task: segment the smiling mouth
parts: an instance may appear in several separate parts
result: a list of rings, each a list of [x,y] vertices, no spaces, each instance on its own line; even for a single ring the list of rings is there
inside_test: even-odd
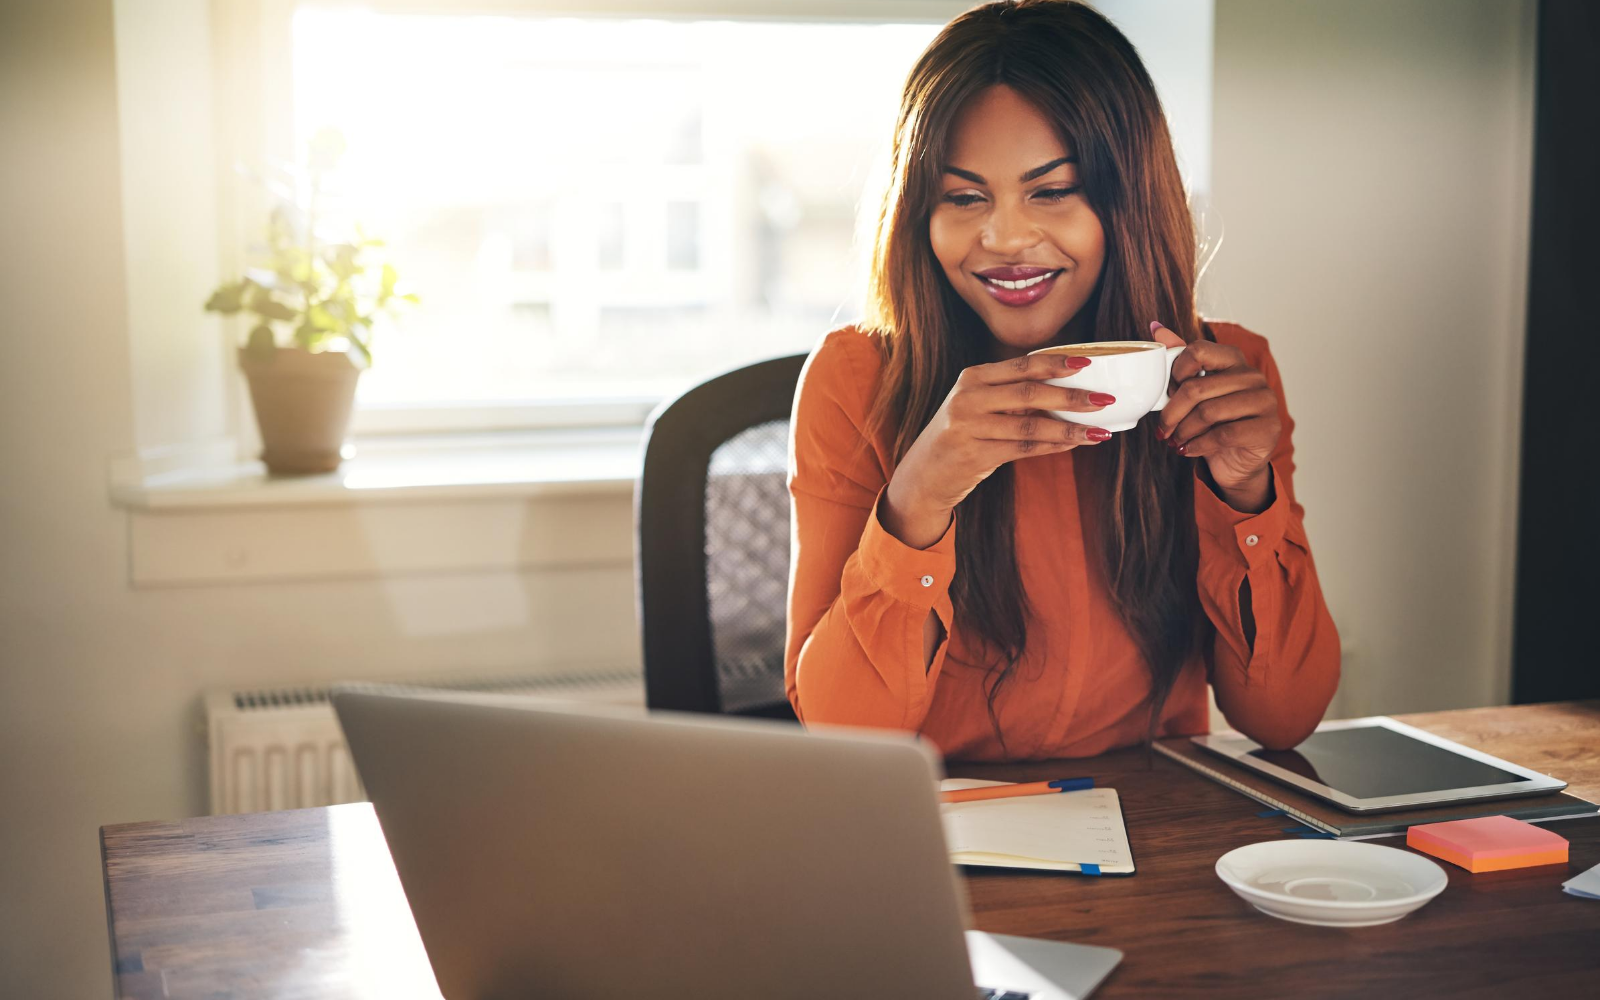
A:
[[[1029,288],[1043,283],[1059,275],[1065,269],[1058,269],[1021,280],[1011,281],[985,277],[980,274],[975,276],[984,283],[1008,290],[1017,290]]]
[[[975,274],[987,294],[1003,307],[1026,308],[1046,298],[1051,292],[1058,277],[1065,272],[1064,268],[1038,273],[1015,279],[1006,279]]]

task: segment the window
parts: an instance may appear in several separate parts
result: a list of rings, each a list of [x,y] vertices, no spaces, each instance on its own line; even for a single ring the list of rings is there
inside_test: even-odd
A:
[[[437,428],[449,410],[533,412],[632,402],[632,413],[712,372],[762,357],[808,349],[823,331],[859,316],[868,238],[857,240],[858,204],[883,166],[904,76],[941,24],[795,23],[392,13],[308,5],[295,10],[291,33],[294,136],[300,149],[324,126],[340,129],[348,146],[321,210],[359,219],[424,301],[376,334],[376,366],[362,377],[358,400],[368,427]]]

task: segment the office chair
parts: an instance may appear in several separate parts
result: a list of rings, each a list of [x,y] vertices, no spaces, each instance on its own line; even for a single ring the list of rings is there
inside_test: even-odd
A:
[[[643,644],[646,701],[650,708],[795,719],[784,692],[783,669],[790,542],[790,501],[786,485],[788,427],[796,385],[806,354],[797,354],[748,365],[703,382],[657,408],[646,424],[642,471],[635,490],[636,592]]]

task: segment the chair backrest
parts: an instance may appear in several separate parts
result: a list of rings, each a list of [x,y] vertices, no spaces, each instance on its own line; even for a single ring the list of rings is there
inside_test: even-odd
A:
[[[647,705],[652,708],[793,718],[782,687],[790,536],[790,504],[787,489],[787,438],[794,393],[806,355],[798,354],[752,364],[712,378],[657,408],[646,426],[642,472],[635,491],[637,602],[642,636]]]

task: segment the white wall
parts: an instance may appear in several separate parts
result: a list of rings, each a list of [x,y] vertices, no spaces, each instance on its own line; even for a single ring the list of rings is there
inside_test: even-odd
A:
[[[1092,0],[1092,5],[1116,25],[1134,45],[1153,80],[1166,115],[1184,183],[1202,205],[1212,188],[1213,25],[1215,0]]]
[[[111,706],[118,700],[142,701],[136,688],[106,680],[138,676],[147,639],[144,625],[124,609],[120,519],[105,503],[102,458],[129,447],[130,400],[111,8],[108,2],[0,5],[0,229],[5,235],[0,281],[5,331],[0,379],[0,453],[6,482],[0,497],[0,813],[0,977],[15,995],[106,997],[108,957],[91,949],[95,912],[96,813],[134,809],[123,790],[150,792],[149,775],[130,780],[129,769],[168,772],[155,781],[171,783],[188,768],[183,754],[145,755]],[[74,695],[86,698],[82,709],[62,718]],[[119,744],[126,753],[119,763],[111,749]]]
[[[106,460],[170,435],[183,405],[202,426],[217,419],[216,399],[165,399],[142,380],[180,378],[205,361],[143,357],[147,345],[210,336],[191,310],[215,263],[194,246],[216,211],[194,158],[211,154],[165,140],[213,111],[200,74],[145,75],[178,60],[206,61],[193,30],[204,0],[24,0],[0,5],[0,326],[4,331],[0,393],[0,953],[0,993],[43,999],[110,995],[96,828],[103,824],[203,812],[203,767],[195,724],[195,696],[206,687],[274,682],[636,663],[631,588],[626,566],[362,580],[135,590],[129,586],[127,516],[107,503]],[[1214,189],[1229,228],[1214,276],[1225,310],[1273,339],[1300,425],[1301,496],[1334,613],[1361,647],[1351,706],[1399,710],[1485,703],[1502,695],[1520,304],[1520,237],[1525,226],[1529,39],[1519,3],[1478,2],[1298,4],[1217,0]],[[118,78],[132,76],[120,102],[155,92],[178,106],[119,115]],[[118,70],[114,31],[148,48]],[[430,628],[409,630],[407,608],[427,608]],[[616,532],[628,532],[626,501],[610,502]],[[151,187],[123,192],[123,163]],[[1425,388],[1414,401],[1400,393],[1414,374]]]
[[[1533,3],[1508,0],[1216,0],[1213,207],[1226,234],[1207,284],[1211,314],[1235,319],[1268,337],[1283,371],[1290,410],[1297,422],[1297,485],[1325,595],[1353,654],[1335,708],[1338,714],[1386,713],[1503,703],[1509,692],[1510,624],[1532,128]]]
[[[207,0],[115,0],[114,10],[125,273],[136,447],[142,450],[225,436],[229,430],[226,336],[219,318],[198,309],[218,283],[217,166],[213,135],[211,40]]]

